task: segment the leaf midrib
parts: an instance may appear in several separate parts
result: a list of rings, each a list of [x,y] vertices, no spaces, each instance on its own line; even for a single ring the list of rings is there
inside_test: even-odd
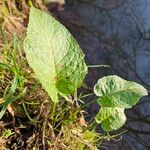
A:
[[[132,89],[127,89],[115,92],[109,93],[111,94],[106,94],[102,96],[101,97],[101,98],[105,96],[109,96],[114,94],[118,94],[122,92],[130,91],[134,93],[132,94],[135,94],[139,95],[137,93],[133,92],[134,88]]]

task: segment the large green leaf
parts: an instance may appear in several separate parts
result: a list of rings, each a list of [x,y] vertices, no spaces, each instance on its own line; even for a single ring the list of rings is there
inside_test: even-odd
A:
[[[29,22],[27,29],[27,34],[24,41],[24,48],[29,65],[32,67],[36,75],[51,98],[53,102],[58,102],[58,93],[69,94],[73,93],[82,83],[85,76],[87,72],[87,68],[84,59],[84,55],[77,42],[66,28],[50,15],[37,9],[32,7],[30,11]]]
[[[100,79],[99,79],[97,83],[94,87],[94,91],[96,95],[100,97],[97,101],[100,106],[101,106],[101,110],[98,113],[96,117],[97,124],[98,123],[102,123],[102,126],[104,130],[109,131],[117,129],[121,127],[124,123],[126,119],[125,115],[124,114],[124,109],[130,108],[136,104],[142,96],[144,96],[148,95],[147,91],[144,87],[137,83],[125,80],[115,75],[110,75],[112,76],[107,76]]]

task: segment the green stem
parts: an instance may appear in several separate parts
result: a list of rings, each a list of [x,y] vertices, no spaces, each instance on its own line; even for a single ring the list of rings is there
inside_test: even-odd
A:
[[[39,123],[40,121],[32,119],[29,114],[26,107],[24,101],[22,104],[23,106],[23,110],[24,108],[25,113],[30,121],[34,123]]]
[[[52,119],[54,119],[55,112],[56,108],[56,103],[53,103],[52,114]]]
[[[85,108],[85,107],[90,105],[91,104],[95,103],[97,100],[96,98],[95,100],[93,100],[89,102],[84,105],[83,104],[80,108],[82,109]]]
[[[86,67],[91,68],[95,68],[106,67],[111,68],[111,66],[107,65],[89,65]]]

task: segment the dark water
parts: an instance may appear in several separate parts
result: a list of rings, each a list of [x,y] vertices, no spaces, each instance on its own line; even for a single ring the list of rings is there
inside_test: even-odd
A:
[[[150,0],[71,0],[67,0],[63,10],[65,11],[57,12],[57,15],[59,19],[72,33],[78,41],[83,50],[86,55],[86,60],[88,65],[101,64],[109,65],[113,68],[108,68],[90,69],[86,82],[91,87],[95,84],[98,78],[110,74],[116,74],[126,79],[135,81],[142,84],[146,88],[150,91]],[[128,116],[128,120],[124,128],[129,130],[128,134],[124,135],[122,140],[129,145],[130,149],[137,150],[146,150],[150,149],[150,98],[148,97],[141,100],[140,103],[131,110],[127,110],[126,113]],[[121,147],[119,147],[119,142],[116,142],[116,147],[108,147],[108,149],[114,149],[121,150],[128,149],[121,142]],[[97,111],[97,107],[93,106],[90,111],[92,115]]]

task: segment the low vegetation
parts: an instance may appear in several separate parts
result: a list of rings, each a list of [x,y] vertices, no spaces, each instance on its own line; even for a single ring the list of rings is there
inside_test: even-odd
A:
[[[1,109],[0,114],[0,149],[29,149],[33,150],[48,149],[57,150],[61,149],[68,150],[79,150],[88,149],[95,150],[100,148],[102,140],[114,138],[119,136],[123,133],[116,134],[112,134],[109,132],[119,129],[124,125],[126,118],[123,110],[131,108],[138,102],[140,98],[147,95],[147,91],[144,87],[137,83],[123,79],[115,75],[106,76],[98,80],[91,93],[88,94],[83,83],[85,77],[88,72],[88,67],[85,62],[83,53],[77,42],[66,28],[53,17],[45,12],[30,6],[33,5],[43,10],[46,10],[46,6],[42,4],[42,1],[34,4],[31,0],[26,3],[24,1],[13,3],[4,1],[4,2],[0,4],[1,9],[0,48],[0,105]],[[96,102],[100,105],[100,109],[95,118],[90,118],[90,121],[86,122],[87,113],[84,108]],[[95,94],[96,99],[91,99],[88,103],[86,100],[87,97]],[[30,8],[29,22],[28,19],[28,12]],[[26,26],[28,23],[27,32],[26,30]],[[15,5],[19,6],[17,9]],[[81,86],[82,90],[79,89]]]

